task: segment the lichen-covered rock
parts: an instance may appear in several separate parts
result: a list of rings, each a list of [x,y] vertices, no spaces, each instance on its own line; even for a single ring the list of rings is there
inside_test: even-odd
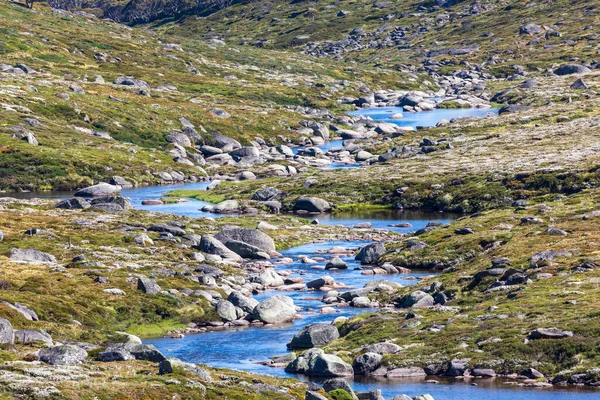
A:
[[[206,382],[212,382],[213,380],[209,372],[199,366],[198,365],[181,361],[175,358],[167,358],[159,363],[159,375],[163,375],[173,373],[175,368],[181,368],[197,376],[201,379]]]
[[[80,347],[72,345],[62,345],[45,349],[44,349],[39,352],[39,357],[41,361],[51,365],[71,365],[83,363],[88,356],[87,351]]]
[[[77,197],[97,197],[110,196],[117,195],[121,190],[121,186],[111,185],[105,182],[78,190],[74,195]]]
[[[137,289],[143,291],[144,293],[151,294],[158,294],[162,290],[160,286],[158,285],[156,281],[149,278],[141,277],[143,278],[138,278],[137,285]]]
[[[381,364],[382,359],[382,355],[375,353],[368,353],[370,352],[359,355],[355,358],[352,365],[356,375],[367,375],[379,368]]]
[[[18,261],[45,263],[56,263],[57,261],[53,255],[33,249],[14,248],[10,251],[9,258],[13,260]]]
[[[297,333],[296,333],[287,347],[291,349],[306,349],[323,346],[340,337],[338,330],[334,325],[322,323],[314,323],[316,324],[311,324],[304,327]]]
[[[291,321],[297,313],[292,299],[286,296],[275,295],[259,303],[252,312],[253,317],[256,319],[266,323],[281,323]]]
[[[321,213],[329,211],[331,209],[331,205],[326,201],[320,198],[314,197],[304,197],[297,200],[294,206],[294,211],[298,212],[317,213]]]
[[[310,376],[333,377],[353,376],[354,372],[352,366],[344,361],[340,357],[333,355],[325,354],[324,351],[318,348],[313,348],[305,352],[287,366],[285,370],[289,372],[301,373]]]
[[[359,261],[364,265],[373,264],[377,263],[380,257],[384,255],[386,251],[385,245],[380,242],[375,242],[377,243],[372,243],[368,245],[361,248],[355,259]]]
[[[14,342],[15,337],[13,328],[11,322],[3,318],[0,318],[0,344],[7,344],[11,345],[15,343]]]
[[[271,253],[275,251],[275,244],[272,238],[263,232],[257,229],[243,228],[228,228],[215,235],[215,238],[226,245],[231,241],[243,242],[260,249],[267,253]]]

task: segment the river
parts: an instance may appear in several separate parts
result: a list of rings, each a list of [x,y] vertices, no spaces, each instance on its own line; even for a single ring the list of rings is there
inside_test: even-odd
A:
[[[288,292],[271,290],[254,297],[260,301],[274,294],[291,296],[302,309],[300,319],[288,324],[277,326],[239,328],[189,335],[182,339],[162,338],[149,339],[144,342],[153,344],[167,356],[174,356],[186,361],[283,377],[295,377],[305,381],[308,377],[289,374],[282,369],[272,368],[256,362],[267,360],[271,356],[286,352],[286,345],[296,332],[309,323],[329,322],[340,316],[350,317],[359,313],[376,310],[349,308],[339,308],[332,314],[317,312],[325,305],[320,300],[321,292],[298,291]],[[600,395],[592,390],[568,388],[533,389],[506,385],[502,379],[476,379],[477,386],[467,384],[461,380],[435,377],[439,384],[426,383],[422,380],[401,380],[393,381],[368,378],[358,378],[352,381],[353,388],[358,391],[381,389],[386,398],[402,393],[412,396],[425,393],[433,395],[435,399],[475,399],[486,398],[502,400],[547,399],[597,399]],[[301,246],[283,251],[282,256],[292,258],[292,263],[276,265],[276,269],[293,270],[293,276],[302,276],[305,282],[327,274],[351,288],[360,288],[372,279],[386,279],[406,286],[419,284],[419,279],[430,274],[425,272],[393,275],[363,275],[355,268],[359,266],[352,257],[343,257],[350,267],[346,270],[324,272],[300,261],[300,256],[319,257],[321,252],[333,247],[359,248],[367,242],[325,242]],[[457,217],[448,214],[384,210],[380,211],[357,211],[318,216],[320,223],[349,226],[369,221],[375,229],[387,229],[405,233],[421,228],[431,221],[449,222]],[[205,190],[210,182],[200,182],[181,185],[146,187],[123,189],[122,195],[129,198],[136,209],[196,217],[219,217],[199,210],[208,203],[191,199],[187,202],[150,206],[141,205],[143,200],[159,199],[172,189]],[[376,108],[356,111],[350,114],[367,116],[405,126],[432,126],[442,119],[466,116],[484,117],[497,111],[488,109],[437,110],[430,112],[406,113],[400,121],[387,118],[399,109]],[[10,193],[5,195],[21,198],[45,197],[58,199],[69,197],[72,193],[43,192],[39,193]],[[342,145],[342,141],[332,141],[322,146],[325,150]]]

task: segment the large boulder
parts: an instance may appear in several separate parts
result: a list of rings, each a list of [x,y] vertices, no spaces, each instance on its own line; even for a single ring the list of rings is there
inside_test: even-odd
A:
[[[103,362],[113,362],[128,361],[136,358],[128,351],[124,349],[108,349],[97,354],[97,360]]]
[[[330,392],[334,390],[339,389],[346,391],[354,399],[358,399],[352,388],[350,384],[346,379],[342,378],[334,378],[326,380],[323,384],[323,389],[326,392]]]
[[[367,375],[379,368],[381,364],[382,359],[382,355],[376,353],[372,353],[368,352],[357,356],[353,361],[353,367],[355,375]]]
[[[240,206],[238,201],[236,200],[225,200],[215,205],[212,210],[213,213],[222,214],[234,214],[239,212],[240,210]]]
[[[340,337],[338,330],[334,325],[321,323],[315,323],[303,327],[299,332],[295,334],[291,341],[287,346],[290,349],[306,349],[323,346]]]
[[[10,252],[9,257],[11,260],[20,261],[30,262],[45,263],[56,263],[57,261],[53,255],[33,249],[29,249],[13,248]]]
[[[215,147],[216,147],[220,149],[224,149],[226,151],[230,151],[241,147],[241,144],[236,140],[220,134],[216,133],[212,133],[213,139],[214,137]]]
[[[421,291],[414,291],[408,295],[401,298],[398,304],[399,307],[404,308],[421,308],[435,305],[434,304],[434,298],[429,294],[425,292]]]
[[[223,321],[228,322],[233,321],[237,319],[237,314],[235,306],[230,302],[226,300],[220,300],[216,306],[216,311],[219,316]]]
[[[318,348],[313,348],[305,352],[289,364],[286,368],[286,372],[299,373],[310,376],[333,377],[353,376],[354,372],[352,366],[344,361],[340,357],[333,355],[325,354],[324,351]]]
[[[375,264],[379,259],[382,256],[386,253],[386,249],[384,244],[380,242],[375,242],[377,243],[372,243],[361,248],[355,259],[359,261],[364,265],[371,264]]]
[[[427,375],[423,368],[417,367],[407,367],[403,368],[398,368],[391,370],[386,373],[386,377],[389,379],[399,378],[418,377],[424,377]]]
[[[311,281],[310,281],[306,284],[307,288],[312,289],[319,289],[324,286],[333,286],[335,282],[333,278],[329,276],[323,276],[323,277],[315,279]]]
[[[80,197],[99,197],[110,196],[118,194],[121,190],[120,186],[111,185],[107,183],[99,183],[99,184],[84,188],[77,191],[73,196]]]
[[[376,343],[368,345],[364,347],[367,352],[382,354],[393,354],[398,352],[402,349],[400,346],[394,343],[384,342],[379,342],[381,343]]]
[[[55,208],[68,209],[86,209],[92,206],[91,205],[90,203],[84,199],[80,198],[70,198],[72,199],[67,199],[60,201],[59,202],[55,204]]]
[[[347,263],[343,261],[340,257],[336,256],[332,258],[331,258],[329,262],[327,263],[325,267],[327,270],[332,269],[348,269],[348,267]]]
[[[186,233],[183,229],[173,225],[165,224],[152,224],[148,229],[148,231],[163,233],[169,233],[173,235],[174,236],[182,236],[186,235]]]
[[[204,369],[198,365],[181,361],[177,359],[173,358],[167,358],[159,363],[159,375],[163,375],[173,373],[175,368],[181,368],[184,370],[197,376],[201,379],[206,382],[212,382],[213,380],[209,372]]]
[[[11,322],[3,318],[0,318],[0,344],[6,344],[13,345],[15,337],[13,328]]]
[[[44,349],[39,352],[39,357],[41,361],[51,365],[71,365],[83,363],[88,356],[87,351],[79,347],[72,345],[62,345],[45,349]]]
[[[137,285],[137,289],[143,291],[144,293],[151,294],[156,294],[160,293],[162,289],[161,288],[157,283],[156,281],[149,278],[141,277],[142,278],[138,278]]]
[[[296,314],[296,309],[292,299],[286,296],[275,295],[259,303],[254,309],[251,315],[256,319],[266,323],[280,323],[292,321]]]
[[[584,74],[589,73],[592,71],[590,69],[582,65],[574,64],[565,64],[560,67],[554,71],[555,74],[561,76],[565,75],[578,74]]]
[[[279,200],[285,197],[285,193],[284,193],[276,188],[272,187],[268,187],[259,190],[254,193],[251,199],[257,201],[262,201]]]
[[[95,208],[110,208],[118,210],[125,210],[133,208],[129,199],[118,195],[108,196],[94,198],[90,201],[90,205]]]
[[[118,76],[113,82],[113,84],[118,85],[128,86],[130,87],[142,89],[149,89],[150,85],[146,82],[142,80],[134,78],[130,76]]]
[[[239,241],[232,240],[226,242],[225,245],[226,247],[240,256],[244,258],[264,260],[270,259],[269,254],[257,247],[251,245],[247,243]]]
[[[326,212],[331,210],[330,204],[326,201],[320,198],[314,197],[302,197],[297,200],[294,206],[294,211],[299,212],[317,213],[321,213]]]
[[[25,329],[23,330],[19,330],[14,332],[14,339],[16,343],[27,345],[32,344],[45,344],[51,346],[53,345],[53,341],[50,335],[44,330]]]
[[[205,253],[215,255],[221,256],[222,258],[236,260],[241,260],[240,256],[227,248],[223,243],[214,237],[210,235],[202,235],[200,242],[195,248]]]
[[[252,313],[255,308],[259,303],[258,301],[237,291],[232,291],[229,295],[227,299],[230,302],[236,307],[237,307],[248,313]]]
[[[136,340],[131,340],[131,337],[126,343],[114,343],[108,346],[105,350],[107,354],[104,356],[107,360],[110,355],[110,353],[121,361],[128,359],[131,359],[129,355],[130,355],[137,360],[142,360],[154,362],[160,362],[166,359],[164,355],[153,345],[145,344],[141,344]],[[117,355],[117,353],[121,353],[121,355]]]
[[[571,337],[574,335],[571,331],[566,331],[556,328],[539,328],[532,331],[529,335],[529,339],[559,339]]]
[[[228,228],[215,235],[216,239],[227,245],[228,242],[233,241],[243,242],[258,248],[267,253],[271,253],[275,252],[275,244],[272,238],[260,230],[248,228]]]
[[[273,268],[268,268],[256,276],[252,277],[252,282],[257,283],[266,287],[278,287],[284,285],[284,280]]]

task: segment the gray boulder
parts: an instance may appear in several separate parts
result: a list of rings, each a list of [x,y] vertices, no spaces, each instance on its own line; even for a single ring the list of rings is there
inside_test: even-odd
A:
[[[327,380],[323,383],[323,389],[326,392],[330,392],[334,390],[339,389],[346,391],[354,399],[358,399],[352,388],[347,380],[343,378],[335,378]]]
[[[0,318],[0,344],[7,344],[12,345],[14,344],[15,336],[13,328],[11,322],[3,318]]]
[[[520,375],[530,379],[537,379],[544,378],[543,374],[537,370],[533,368],[528,368],[526,369],[520,373]]]
[[[253,194],[251,199],[257,201],[262,201],[279,200],[285,197],[285,193],[273,187],[268,187],[259,190]]]
[[[347,263],[343,261],[340,257],[336,256],[337,257],[333,257],[326,265],[325,268],[328,269],[347,269],[348,267]]]
[[[260,249],[267,253],[271,253],[275,252],[275,244],[272,238],[260,230],[248,228],[228,228],[215,235],[215,238],[225,244],[231,241],[243,242]]]
[[[289,364],[286,368],[286,372],[292,372],[301,373],[310,376],[333,377],[353,376],[354,372],[351,365],[342,360],[340,357],[333,355],[325,354],[324,351],[318,348],[313,348],[305,352]]]
[[[273,268],[268,268],[256,276],[252,277],[252,282],[257,283],[266,287],[278,287],[284,285],[284,280]]]
[[[529,335],[529,339],[559,339],[571,337],[574,335],[571,331],[566,331],[556,328],[539,328],[532,331]]]
[[[26,330],[19,330],[14,332],[14,339],[16,343],[22,344],[26,345],[31,344],[41,343],[49,345],[53,345],[53,341],[50,335],[44,330],[24,329]]]
[[[214,142],[216,148],[225,149],[226,151],[230,151],[241,147],[241,144],[236,140],[220,134],[216,133],[212,133],[215,143]]]
[[[574,64],[565,64],[560,67],[556,70],[553,72],[557,75],[561,76],[575,74],[586,74],[591,72],[592,71],[588,68],[582,65]]]
[[[531,35],[538,34],[542,32],[542,27],[539,25],[531,23],[525,25],[520,27],[519,32],[522,35]]]
[[[111,362],[128,361],[136,358],[128,351],[124,349],[111,349],[98,353],[97,360],[103,362]]]
[[[110,196],[118,194],[121,190],[120,186],[111,185],[107,183],[99,183],[99,184],[84,188],[77,191],[73,196],[80,197],[99,197]]]
[[[321,213],[326,212],[331,210],[330,204],[326,201],[322,199],[315,197],[304,197],[297,200],[294,206],[294,211],[299,212],[317,213]]]
[[[375,264],[379,259],[382,256],[386,253],[386,249],[384,244],[380,242],[375,242],[377,243],[372,243],[368,245],[361,248],[355,259],[359,261],[364,265],[371,264]]]
[[[258,301],[253,298],[246,296],[240,292],[234,291],[229,294],[227,300],[230,302],[236,307],[237,307],[248,313],[252,313],[255,308],[259,303]]]
[[[233,321],[237,319],[237,314],[235,306],[230,302],[226,300],[220,300],[216,306],[216,311],[219,316],[223,321],[228,322]]]
[[[241,260],[240,256],[227,248],[223,243],[214,237],[210,235],[203,235],[198,246],[195,247],[204,253],[216,255],[220,256],[226,259]]]
[[[402,298],[399,303],[399,307],[404,308],[421,308],[435,305],[434,304],[434,298],[429,294],[425,292],[421,291],[415,291]]]
[[[57,261],[54,255],[46,253],[33,249],[28,249],[14,248],[10,250],[9,258],[16,261],[34,262],[43,263],[56,263]]]
[[[62,345],[45,349],[44,349],[39,352],[39,357],[41,361],[51,365],[71,365],[83,363],[88,356],[87,351],[79,347],[72,345]]]
[[[379,368],[381,365],[382,355],[375,353],[365,353],[358,356],[354,359],[352,364],[354,371],[355,375],[367,375]]]
[[[125,343],[116,343],[112,344],[105,349],[106,352],[112,352],[116,354],[116,352],[126,352],[130,354],[137,360],[142,360],[154,362],[160,362],[166,359],[162,353],[153,345],[143,344],[138,343],[134,340],[131,340]]]
[[[118,85],[128,86],[130,87],[142,89],[149,89],[150,85],[146,82],[142,80],[134,78],[130,76],[121,76],[116,78],[113,82],[113,84]]]
[[[10,303],[5,301],[0,301],[2,303],[18,312],[29,321],[39,321],[39,317],[38,317],[37,313],[28,307],[22,304],[17,302],[13,304]]]
[[[107,204],[117,206],[122,210],[131,209],[133,208],[129,199],[118,195],[112,196],[106,196],[102,197],[94,198],[90,201],[91,207],[96,207]]]
[[[272,324],[277,323],[290,322],[296,314],[296,310],[292,299],[286,296],[275,295],[259,303],[253,310],[252,315],[254,318],[263,322]]]
[[[188,372],[193,374],[197,376],[201,379],[206,382],[212,382],[213,380],[209,372],[199,366],[195,364],[189,363],[184,362],[174,358],[167,358],[159,363],[159,375],[163,375],[173,373],[175,368],[181,368]]]
[[[137,285],[137,289],[143,291],[144,293],[151,294],[158,294],[162,290],[160,286],[158,285],[156,281],[148,278],[142,277],[143,278],[138,278]]]
[[[333,286],[334,284],[334,280],[332,277],[328,276],[323,276],[325,277],[318,278],[308,282],[306,285],[308,289],[319,289],[324,286]]]
[[[582,78],[578,78],[574,83],[570,85],[570,88],[576,90],[585,90],[589,89],[589,86],[584,82]]]
[[[84,199],[80,198],[73,198],[69,199],[63,200],[55,204],[55,208],[68,209],[86,209],[90,207],[91,205],[89,202]]]
[[[222,214],[231,214],[238,213],[240,210],[240,206],[238,201],[236,200],[226,200],[219,203],[214,206],[212,211],[213,213]]]
[[[376,343],[368,345],[364,347],[366,351],[371,353],[386,354],[393,354],[398,352],[401,350],[400,346],[394,343],[380,342],[381,343]]]
[[[315,323],[303,327],[299,332],[295,334],[291,341],[287,346],[290,349],[306,349],[323,346],[340,337],[338,330],[334,325],[321,323]]]
[[[239,241],[232,240],[226,242],[225,245],[226,247],[240,256],[244,258],[264,260],[270,259],[269,254],[257,247],[251,245],[247,243]]]
[[[182,236],[186,235],[186,233],[183,229],[176,226],[171,225],[167,224],[154,224],[154,225],[149,226],[148,231],[154,232],[165,233],[169,233],[173,235],[174,236]]]

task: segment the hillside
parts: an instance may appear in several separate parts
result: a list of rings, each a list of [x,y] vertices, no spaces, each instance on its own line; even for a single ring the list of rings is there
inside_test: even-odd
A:
[[[424,64],[426,69],[446,73],[457,68],[459,60],[479,64],[496,76],[507,76],[518,72],[517,64],[529,72],[539,72],[555,63],[578,57],[588,61],[594,57],[597,38],[593,27],[600,21],[596,2],[559,0],[550,2],[504,1],[380,1],[355,0],[341,2],[319,1],[253,1],[234,5],[203,18],[189,16],[160,26],[159,30],[169,33],[221,38],[229,42],[274,49],[291,48],[309,55],[361,62],[393,68],[405,69],[407,63],[418,69]],[[426,58],[445,62],[441,66]]]
[[[0,9],[4,38],[0,45],[2,58],[1,101],[5,113],[0,136],[2,189],[41,189],[68,190],[120,175],[138,185],[165,181],[157,174],[175,171],[186,178],[205,176],[202,155],[193,146],[214,143],[213,133],[223,134],[246,144],[258,136],[273,143],[281,142],[305,116],[294,110],[297,106],[308,108],[339,107],[331,95],[356,94],[360,86],[384,79],[391,87],[416,86],[412,83],[395,83],[399,75],[390,71],[382,75],[355,67],[339,67],[326,60],[307,62],[302,56],[292,53],[266,51],[182,38],[174,44],[147,30],[129,27],[97,19],[94,15],[50,10],[36,3],[34,11],[7,2]],[[186,132],[180,141],[188,151],[174,150],[175,137],[169,134]],[[12,137],[26,137],[30,131],[40,145],[36,146]],[[137,80],[114,85],[116,78],[129,76]],[[31,73],[13,68],[22,63]],[[28,164],[31,159],[39,160],[33,167]]]

